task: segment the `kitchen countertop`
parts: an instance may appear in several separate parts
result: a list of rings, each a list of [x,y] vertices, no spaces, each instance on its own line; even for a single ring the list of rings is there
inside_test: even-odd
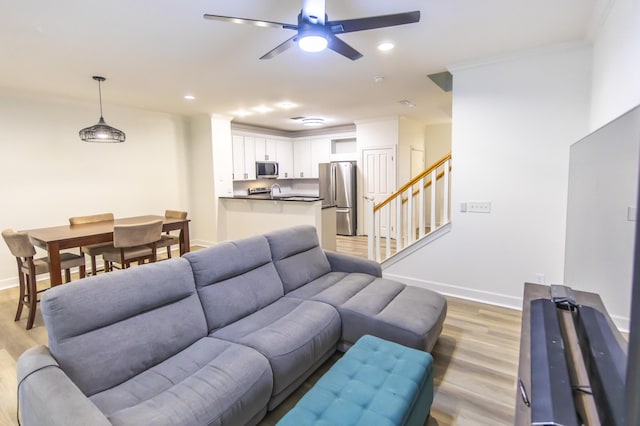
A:
[[[316,196],[293,194],[285,194],[273,196],[273,197],[269,194],[255,194],[253,195],[244,195],[224,196],[218,198],[229,199],[258,200],[277,201],[285,201],[290,202],[294,201],[301,202],[311,202],[320,201],[324,199]]]

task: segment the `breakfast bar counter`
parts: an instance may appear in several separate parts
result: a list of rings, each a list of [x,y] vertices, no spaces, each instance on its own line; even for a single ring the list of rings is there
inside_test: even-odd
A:
[[[218,204],[218,237],[219,241],[235,240],[297,225],[311,225],[315,227],[322,247],[331,250],[335,250],[336,231],[335,216],[335,206],[322,207],[322,199],[316,196],[296,195],[289,194],[272,198],[268,195],[244,195],[229,197],[220,197]]]

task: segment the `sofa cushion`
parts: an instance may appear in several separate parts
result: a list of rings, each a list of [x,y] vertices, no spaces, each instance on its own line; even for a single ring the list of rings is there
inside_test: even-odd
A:
[[[317,361],[322,361],[334,352],[340,335],[341,325],[338,312],[328,304],[285,297],[253,314],[214,332],[212,336],[251,347],[263,354],[269,361],[273,372],[274,382],[273,396],[277,396],[281,393],[293,391],[288,387],[296,380],[312,372],[317,366]]]
[[[366,274],[355,273],[349,274],[333,272],[317,279],[285,296],[318,301],[330,304],[339,310],[342,321],[342,344],[338,349],[342,350],[352,344],[365,334],[370,334],[414,348],[428,351],[432,349],[441,331],[446,314],[446,299],[441,295],[430,290],[406,285],[399,282],[376,277]]]
[[[266,238],[258,236],[232,242],[224,243],[208,248],[189,253],[184,256],[191,264],[197,288],[205,313],[209,330],[215,330],[249,315],[268,305],[283,296],[283,287],[279,276],[271,260],[271,254]]]
[[[182,258],[165,261],[95,276],[48,290],[42,298],[42,312],[48,334],[50,351],[67,374],[86,395],[91,395],[117,385],[174,355],[208,334],[203,310],[195,290],[193,275],[188,262]]]
[[[337,306],[343,321],[343,341],[352,344],[365,334],[370,334],[411,347],[429,352],[435,344],[441,332],[447,309],[446,299],[440,294],[430,290],[412,286],[408,286],[398,282],[381,278],[377,278],[348,300]]]
[[[285,294],[326,274],[331,272],[331,267],[324,252],[320,246],[316,230],[313,226],[303,225],[275,231],[265,235],[270,247],[273,261],[282,281]]]
[[[272,391],[272,375],[267,358],[250,348],[206,336],[174,356],[119,385],[94,395],[90,398],[103,412],[114,425],[194,425],[245,424],[257,414],[264,411]]]
[[[341,272],[331,272],[287,294],[287,296],[324,302],[336,307],[344,303],[354,296],[366,286],[376,279],[376,277],[366,274],[355,273],[349,274]]]

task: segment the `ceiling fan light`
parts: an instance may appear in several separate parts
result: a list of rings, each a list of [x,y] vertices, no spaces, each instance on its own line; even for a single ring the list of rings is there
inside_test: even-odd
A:
[[[298,43],[300,47],[303,51],[310,52],[319,52],[325,49],[328,45],[328,41],[325,37],[317,35],[305,35],[299,39]]]

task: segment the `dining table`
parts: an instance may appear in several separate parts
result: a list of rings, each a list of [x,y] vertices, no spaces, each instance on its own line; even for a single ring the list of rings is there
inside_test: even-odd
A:
[[[124,224],[136,224],[163,219],[163,232],[179,230],[180,248],[180,256],[190,251],[189,225],[190,219],[170,218],[158,215],[142,215],[144,216],[129,217],[90,223],[48,227],[26,230],[31,238],[35,246],[47,250],[50,264],[50,283],[52,287],[62,284],[60,254],[61,250],[101,243],[112,242],[114,226]]]

